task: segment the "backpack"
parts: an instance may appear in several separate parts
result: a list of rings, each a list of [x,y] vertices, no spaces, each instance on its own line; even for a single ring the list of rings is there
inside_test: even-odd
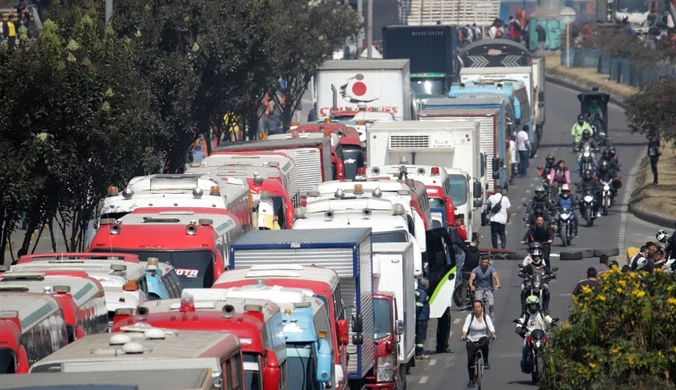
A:
[[[486,325],[487,332],[489,330],[488,327],[486,320],[486,315],[485,310],[482,314],[483,320]],[[473,313],[472,311],[469,324],[471,329],[471,324],[473,321],[475,317],[474,311]],[[469,329],[468,328],[467,333],[469,333]]]
[[[500,212],[502,207],[501,202],[503,198],[503,195],[501,195],[501,197],[499,201],[494,205],[492,206],[491,211],[492,214],[496,214]]]

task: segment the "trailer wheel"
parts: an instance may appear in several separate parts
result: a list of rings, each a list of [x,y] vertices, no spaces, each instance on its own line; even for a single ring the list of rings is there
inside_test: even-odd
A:
[[[598,249],[594,250],[594,257],[599,257],[603,255],[606,255],[610,257],[617,256],[619,256],[619,249],[617,248],[612,248],[608,249]]]
[[[561,252],[560,255],[560,260],[582,260],[583,258],[583,252],[581,251],[577,251],[573,252]]]

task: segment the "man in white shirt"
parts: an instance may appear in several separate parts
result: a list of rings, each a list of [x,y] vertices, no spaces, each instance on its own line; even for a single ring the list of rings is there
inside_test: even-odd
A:
[[[513,184],[513,180],[516,175],[515,168],[517,168],[518,161],[518,157],[516,139],[516,135],[512,134],[510,137],[509,143],[510,163],[509,167],[510,171],[510,175],[509,184],[511,185]]]
[[[511,218],[511,204],[508,198],[503,195],[503,189],[499,186],[495,186],[495,193],[487,199],[487,210],[490,212],[491,236],[493,248],[498,249],[498,237],[500,238],[502,250],[506,248],[506,238],[505,229]]]
[[[519,176],[523,179],[526,175],[528,166],[528,162],[530,155],[530,145],[528,133],[529,127],[525,124],[517,134],[517,148],[519,156]]]

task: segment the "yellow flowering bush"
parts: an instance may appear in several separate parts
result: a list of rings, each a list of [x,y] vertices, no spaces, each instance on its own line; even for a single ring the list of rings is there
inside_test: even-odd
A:
[[[574,298],[568,322],[553,331],[551,344],[545,353],[546,375],[541,375],[539,389],[564,390],[591,389],[676,389],[676,289],[672,289],[676,282],[675,274],[640,272],[626,275],[615,269],[599,274],[600,286],[596,289],[583,287],[580,294]]]

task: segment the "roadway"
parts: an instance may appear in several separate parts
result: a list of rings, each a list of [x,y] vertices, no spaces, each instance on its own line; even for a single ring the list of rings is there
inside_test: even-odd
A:
[[[609,111],[610,129],[609,133],[617,149],[622,168],[623,186],[609,215],[596,220],[593,227],[579,226],[579,235],[567,250],[571,251],[577,248],[590,248],[597,249],[620,248],[619,263],[624,264],[625,245],[636,245],[654,237],[656,227],[638,220],[626,212],[630,189],[627,183],[630,171],[645,152],[645,138],[637,134],[631,134],[626,125],[624,111],[616,106],[610,106]],[[532,197],[534,188],[542,181],[537,176],[535,167],[544,163],[544,157],[551,152],[557,160],[564,159],[574,172],[576,155],[572,150],[572,140],[570,130],[579,113],[580,107],[576,92],[547,82],[546,89],[547,118],[542,144],[535,158],[531,159],[527,178],[516,179],[506,194],[512,205],[512,221],[507,228],[507,248],[516,251],[526,251],[519,242],[525,233],[524,224],[525,208],[522,204]],[[522,339],[514,332],[515,326],[512,321],[520,315],[519,287],[521,282],[517,275],[519,260],[497,260],[492,263],[497,270],[501,281],[501,289],[496,291],[496,323],[497,339],[490,344],[490,356],[491,370],[486,370],[484,376],[484,387],[490,389],[533,389],[529,375],[521,373],[519,364],[521,356]],[[451,348],[455,350],[455,354],[430,354],[430,361],[418,361],[408,377],[408,383],[411,389],[455,389],[466,388],[468,377],[465,344],[459,340],[462,325],[469,311],[461,312],[454,308],[452,314]],[[570,294],[578,281],[586,277],[587,268],[598,264],[598,258],[589,258],[577,261],[563,261],[552,255],[552,267],[559,267],[557,278],[550,283],[551,295],[550,311],[552,317],[558,317],[563,321],[567,320],[569,307],[572,302]],[[430,320],[426,349],[431,351],[435,348],[436,320]],[[482,228],[481,247],[491,247],[490,228]],[[558,254],[563,250],[557,237],[552,247],[552,254]],[[577,173],[571,172],[571,181],[579,182]]]

